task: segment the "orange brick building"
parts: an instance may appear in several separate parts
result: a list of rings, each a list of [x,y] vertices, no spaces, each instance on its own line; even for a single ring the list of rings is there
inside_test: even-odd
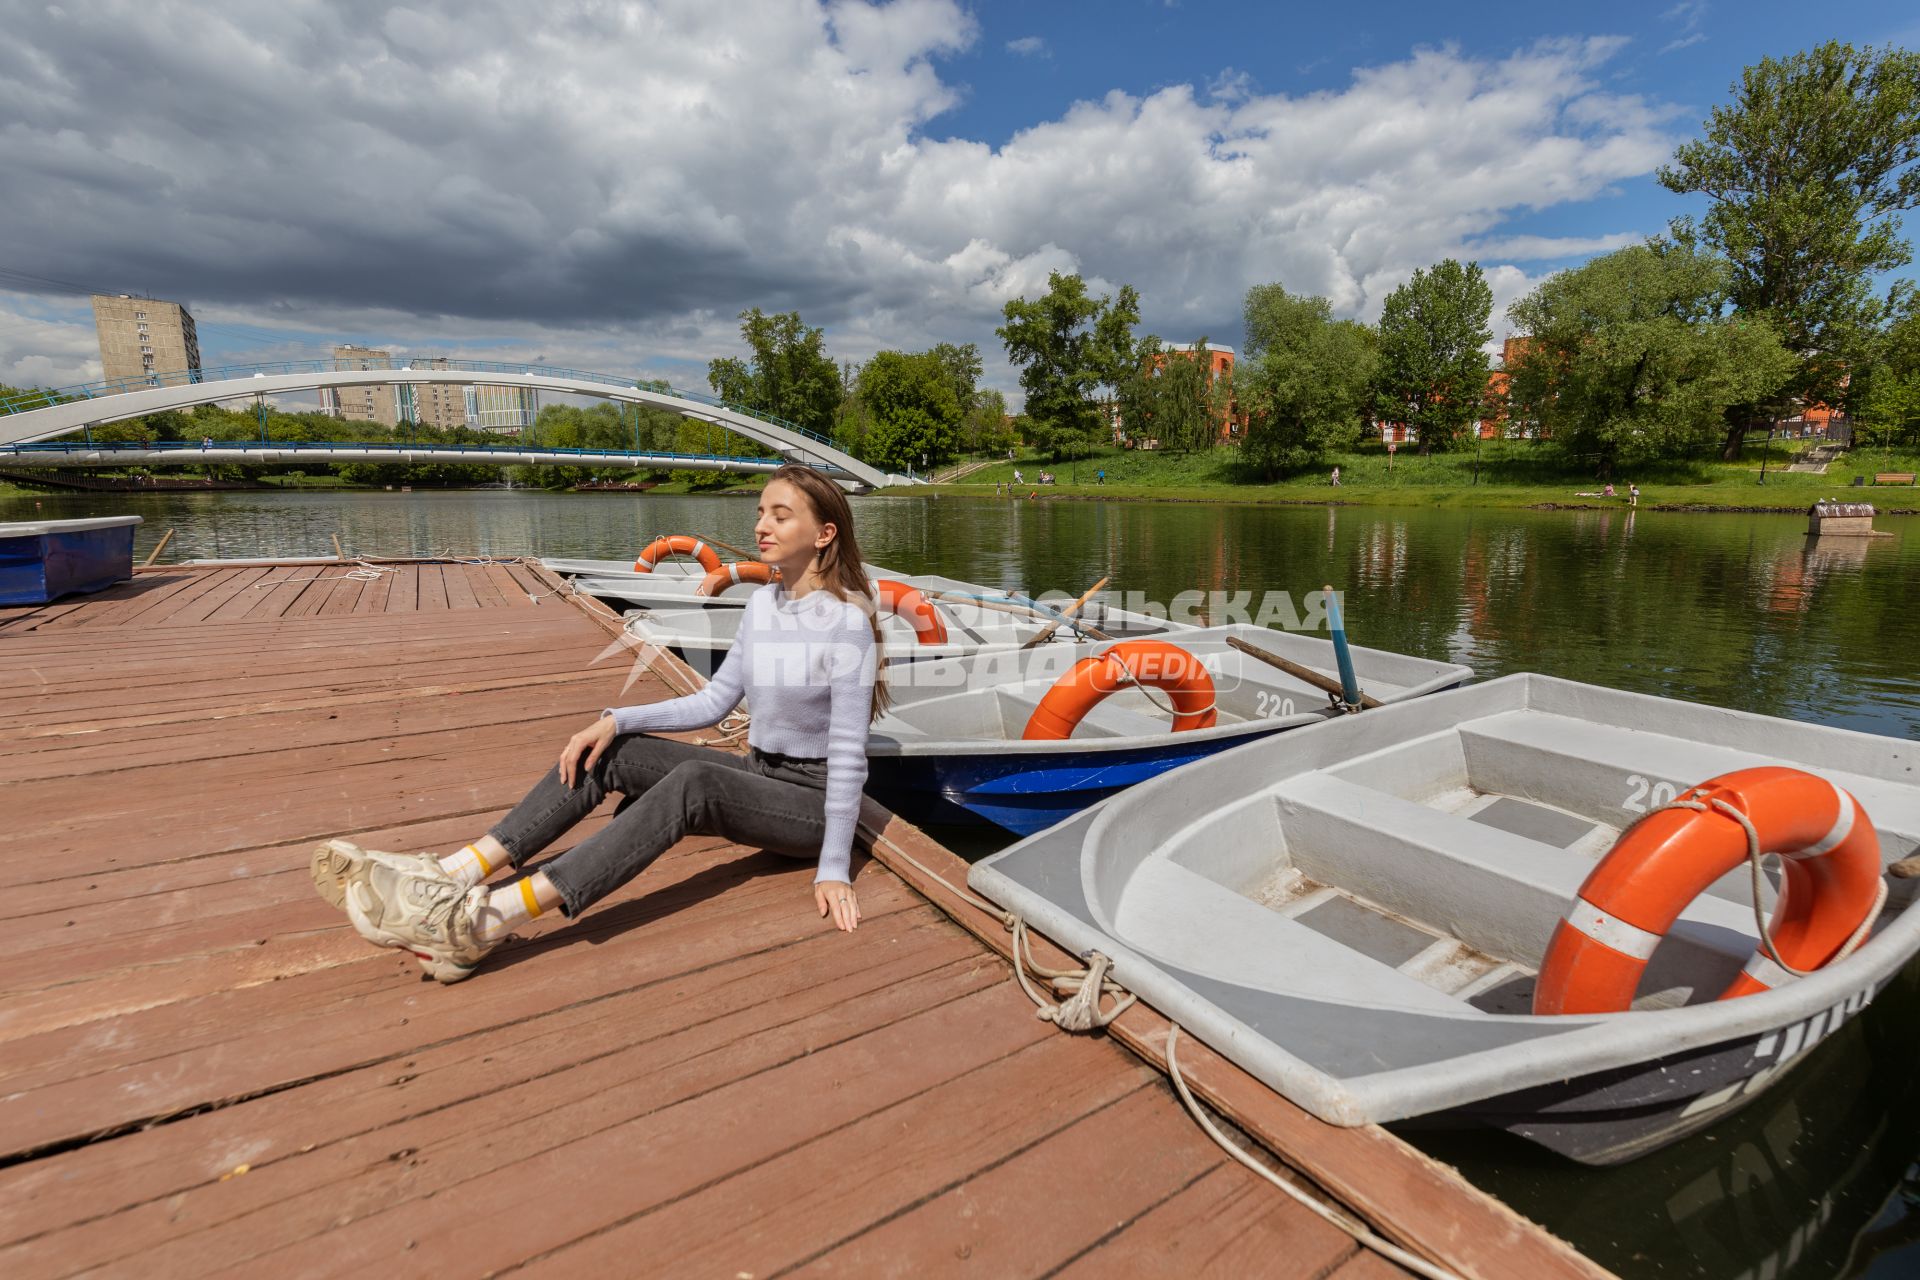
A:
[[[1230,346],[1208,344],[1209,369],[1209,387],[1222,378],[1231,378],[1236,359],[1235,349]],[[1237,438],[1243,423],[1237,402],[1230,402],[1222,416],[1218,437],[1224,441]],[[1195,358],[1196,344],[1191,343],[1163,344],[1160,352],[1153,360],[1154,368],[1162,367],[1169,356],[1177,354],[1189,359]]]
[[[1501,435],[1507,419],[1506,406],[1510,376],[1508,372],[1516,360],[1524,356],[1528,341],[1526,337],[1510,337],[1504,340],[1499,367],[1488,370],[1486,414],[1474,422],[1474,428],[1480,439],[1494,439]],[[1417,441],[1417,432],[1405,424],[1381,421],[1375,423],[1383,443],[1407,443]]]

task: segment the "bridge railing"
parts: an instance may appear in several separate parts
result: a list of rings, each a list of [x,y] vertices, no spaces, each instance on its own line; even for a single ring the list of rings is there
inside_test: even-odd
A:
[[[0,446],[0,457],[85,453],[140,453],[163,452],[180,453],[184,462],[210,448],[223,450],[330,453],[343,450],[423,454],[466,455],[543,455],[586,457],[624,456],[637,458],[729,462],[756,465],[782,465],[785,458],[691,453],[663,450],[631,450],[612,447],[559,447],[539,445],[497,445],[448,443],[267,441],[214,441],[211,447],[194,441],[158,441],[148,444],[127,441],[90,443],[78,441],[58,440]]]
[[[600,384],[627,390],[653,391],[747,416],[833,448],[839,448],[831,438],[772,414],[697,391],[673,388],[666,380],[651,380],[544,365],[435,357],[416,370],[407,358],[357,360],[319,359],[225,365],[189,370],[156,372],[53,389],[39,389],[0,399],[0,415],[23,412],[78,400],[97,398],[134,390],[306,373],[377,371],[435,373],[481,372],[554,377]],[[234,397],[247,394],[237,388]]]

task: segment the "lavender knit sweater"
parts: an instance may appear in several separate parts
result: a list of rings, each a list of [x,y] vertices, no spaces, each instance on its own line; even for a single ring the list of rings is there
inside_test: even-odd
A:
[[[866,749],[877,658],[872,632],[864,611],[822,589],[793,600],[779,583],[763,587],[750,597],[734,644],[704,690],[660,703],[609,709],[619,733],[689,730],[717,724],[745,698],[752,715],[748,742],[761,750],[794,757],[826,759],[825,828],[815,881],[850,882],[850,850],[867,770]]]

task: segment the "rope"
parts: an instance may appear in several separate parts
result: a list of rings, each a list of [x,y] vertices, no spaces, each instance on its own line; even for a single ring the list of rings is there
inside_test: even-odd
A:
[[[1001,908],[952,883],[882,833],[875,832],[875,842],[964,901],[999,919],[1013,934],[1014,971],[1022,989],[1036,1005],[1036,1016],[1068,1031],[1084,1031],[1109,1023],[1137,1000],[1106,975],[1112,962],[1100,952],[1090,952],[1088,969],[1058,971],[1039,964],[1032,957],[1028,925],[1018,914]],[[1227,1154],[1330,1223],[1345,1231],[1358,1243],[1430,1280],[1463,1280],[1459,1276],[1406,1251],[1282,1179],[1224,1136],[1205,1114],[1190,1091],[1178,1065],[1175,1046],[1181,1027],[1170,1022],[1166,1051],[1167,1072],[1184,1103],[1201,1127]],[[1061,991],[1071,991],[1074,997],[1061,1005],[1054,1005],[1028,982],[1028,969]],[[1102,1015],[1097,1002],[1102,994],[1115,996],[1117,1003]]]
[[[1457,1275],[1395,1245],[1331,1206],[1283,1179],[1225,1136],[1205,1113],[1191,1093],[1177,1063],[1176,1046],[1181,1030],[1177,1023],[1171,1023],[1166,1046],[1166,1057],[1169,1076],[1185,1106],[1204,1130],[1229,1156],[1328,1222],[1350,1235],[1357,1243],[1430,1280],[1461,1280]]]
[[[892,840],[876,832],[876,838],[896,856],[964,901],[997,919],[1012,935],[1013,969],[1023,991],[1036,1006],[1036,1016],[1070,1032],[1083,1032],[1104,1027],[1138,1000],[1109,976],[1112,960],[1099,952],[1090,952],[1086,969],[1055,969],[1040,964],[1033,958],[1029,928],[1023,918],[953,884]],[[1068,1000],[1058,1003],[1046,997],[1029,980],[1029,972]],[[1104,995],[1114,1002],[1103,1010],[1099,1002]]]
[[[736,745],[741,737],[749,732],[751,725],[751,717],[749,711],[737,709],[721,719],[717,726],[720,732],[712,737],[702,737],[694,740],[696,745],[711,746]]]
[[[1111,978],[1112,959],[1097,951],[1090,951],[1085,969],[1058,969],[1043,965],[1034,958],[1029,927],[1019,914],[1002,908],[953,883],[883,833],[874,832],[875,842],[963,901],[998,919],[1012,934],[1013,967],[1018,984],[1036,1007],[1036,1017],[1072,1034],[1104,1028],[1137,1002],[1137,997]],[[1366,1247],[1430,1280],[1462,1280],[1454,1273],[1444,1270],[1382,1238],[1363,1225],[1285,1181],[1228,1139],[1208,1118],[1191,1093],[1178,1066],[1175,1044],[1181,1031],[1177,1023],[1170,1023],[1165,1055],[1169,1075],[1184,1104],[1206,1133],[1230,1156]],[[1055,1003],[1030,981],[1029,973],[1068,999]],[[751,724],[745,712],[734,713],[741,724],[729,733],[742,732]],[[1103,1009],[1102,996],[1112,1001]]]
[[[538,605],[542,598],[559,597],[577,597],[580,593],[574,577],[559,577],[559,588],[552,591],[536,593],[532,592],[524,592],[533,604]],[[489,559],[483,563],[498,564],[507,564],[513,561],[494,561]],[[482,563],[476,560],[472,563]]]
[[[1650,811],[1648,815],[1670,809],[1681,809],[1703,813],[1715,810],[1735,820],[1743,829],[1747,842],[1747,857],[1751,874],[1751,895],[1755,922],[1763,955],[1793,977],[1806,977],[1813,971],[1796,968],[1781,957],[1775,946],[1770,923],[1762,905],[1763,859],[1771,855],[1761,850],[1758,832],[1748,815],[1727,801],[1716,797],[1709,801],[1677,799]],[[1878,880],[1875,901],[1854,933],[1825,964],[1830,965],[1845,959],[1864,943],[1885,904],[1888,893],[1887,880],[1883,877]]]
[[[1027,923],[1015,913],[1003,912],[1002,919],[1013,932],[1014,969],[1023,990],[1036,1005],[1036,1018],[1052,1022],[1063,1031],[1081,1033],[1105,1027],[1138,1000],[1108,976],[1113,961],[1099,951],[1088,952],[1088,966],[1080,969],[1053,969],[1041,965],[1033,958]],[[1054,994],[1070,997],[1056,1004],[1042,996],[1026,979],[1029,970],[1052,987]],[[1103,995],[1114,1002],[1103,1009],[1100,1002]]]
[[[722,718],[716,727],[720,730],[716,735],[694,739],[694,745],[711,746],[734,746],[751,730],[751,716],[747,709],[739,708]],[[647,648],[660,648],[654,640],[634,635],[633,626],[642,619],[634,615],[623,621],[621,628],[621,645],[640,653],[643,662]],[[666,678],[665,671],[648,663],[649,668]],[[677,675],[673,683],[679,683]]]
[[[356,568],[340,574],[323,574],[302,578],[288,578],[264,580],[250,585],[252,589],[299,583],[307,583],[326,580],[344,580],[377,581],[381,576],[399,572],[399,567],[379,566],[371,564],[364,559],[356,559]]]
[[[1204,715],[1217,709],[1217,695],[1204,707],[1194,712],[1182,712],[1173,707],[1170,695],[1164,704],[1157,696],[1155,688],[1139,680],[1130,669],[1121,663],[1122,683],[1131,685],[1138,689],[1149,702],[1171,719],[1186,714]]]
[[[463,554],[448,548],[438,553],[432,553],[428,558],[462,564],[483,565],[504,565],[518,562],[516,557],[495,558],[489,553],[473,553]]]

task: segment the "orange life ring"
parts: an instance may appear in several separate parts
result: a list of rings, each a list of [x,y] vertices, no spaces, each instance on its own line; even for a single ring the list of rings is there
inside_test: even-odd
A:
[[[1782,856],[1783,882],[1770,927],[1776,953],[1788,965],[1807,972],[1827,963],[1864,927],[1878,900],[1882,868],[1878,834],[1855,798],[1823,778],[1790,767],[1764,766],[1722,774],[1682,793],[1676,802],[1698,801],[1707,809],[1657,809],[1630,827],[1588,876],[1572,906],[1555,929],[1535,984],[1534,1014],[1584,1014],[1626,1010],[1653,951],[1686,906],[1722,875],[1748,862],[1748,835],[1739,820],[1713,806],[1719,800],[1744,814],[1756,831],[1761,851]],[[1791,978],[1761,947],[1718,999],[1728,999],[1765,991]]]
[[[743,583],[767,584],[776,580],[779,576],[777,568],[758,561],[740,561],[727,564],[708,573],[695,590],[695,596],[709,597],[718,595],[732,585]]]
[[[1052,685],[1032,714],[1022,734],[1023,740],[1063,740],[1069,738],[1086,713],[1104,698],[1128,684],[1142,684],[1162,689],[1170,693],[1175,712],[1173,731],[1178,732],[1211,727],[1216,721],[1214,683],[1199,657],[1167,641],[1139,640],[1117,643],[1099,655],[1082,658]]]
[[[915,629],[917,642],[921,644],[940,644],[948,642],[948,635],[944,621],[930,599],[917,588],[895,580],[873,580],[879,608],[907,619]]]
[[[658,537],[641,552],[633,567],[635,573],[650,573],[659,561],[677,555],[694,557],[709,574],[721,568],[721,560],[719,554],[703,542],[688,535],[663,535]]]

